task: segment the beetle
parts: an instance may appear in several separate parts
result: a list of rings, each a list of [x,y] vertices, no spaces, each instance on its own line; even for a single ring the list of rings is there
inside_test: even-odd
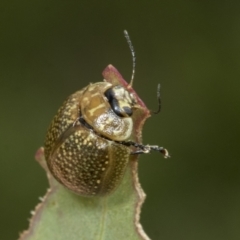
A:
[[[146,107],[132,88],[132,82],[134,77],[135,65],[135,54],[128,33],[124,31],[126,37],[133,57],[133,69],[131,81],[128,85],[125,81],[119,81],[113,80],[121,77],[120,73],[111,65],[106,68],[104,75],[113,79],[91,84],[69,96],[60,108],[51,123],[45,141],[45,158],[50,171],[57,181],[75,193],[84,196],[103,196],[108,194],[117,188],[123,177],[131,155],[148,153],[153,150],[161,152],[165,158],[169,157],[168,151],[163,147],[148,145],[143,145],[132,140],[135,124],[139,115],[145,111]],[[156,113],[160,112],[160,84],[158,90],[159,109]]]

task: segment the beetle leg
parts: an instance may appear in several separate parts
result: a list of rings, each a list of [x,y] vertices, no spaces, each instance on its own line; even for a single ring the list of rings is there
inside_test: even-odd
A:
[[[160,147],[156,145],[145,145],[139,144],[135,142],[129,141],[125,141],[127,142],[121,142],[121,144],[128,146],[132,146],[138,149],[139,150],[134,151],[131,153],[132,155],[139,154],[144,154],[148,153],[152,151],[157,151],[163,154],[164,158],[169,158],[170,156],[167,150],[168,149],[166,149],[162,147]]]
[[[136,151],[131,152],[131,155],[135,155],[143,154],[147,153],[142,150],[138,150]]]
[[[163,154],[164,158],[169,158],[170,156],[167,149],[166,149],[162,147],[160,147],[156,145],[145,145],[147,146],[143,146],[150,152],[151,151],[157,151]]]

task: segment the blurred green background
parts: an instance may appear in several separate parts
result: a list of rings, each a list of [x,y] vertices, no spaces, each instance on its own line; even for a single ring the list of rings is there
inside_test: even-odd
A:
[[[161,155],[154,153],[140,157],[139,173],[141,182],[147,196],[142,212],[141,221],[146,232],[151,239],[168,240],[227,240],[240,239],[240,167],[239,158],[240,112],[239,108],[240,68],[240,1],[191,1],[187,0],[173,1],[32,1],[0,1],[0,107],[1,111],[0,142],[0,240],[17,239],[19,232],[27,228],[30,212],[39,201],[38,197],[43,196],[48,186],[45,173],[34,159],[35,152],[43,143],[47,127],[58,108],[67,96],[91,82],[102,81],[102,70],[111,63],[120,71],[126,80],[130,80],[132,68],[131,55],[123,34],[124,29],[128,30],[136,51],[137,63],[134,87],[150,109],[157,109],[156,84],[161,83],[162,113],[147,120],[143,133],[143,143],[164,145],[173,157],[169,160],[163,159]]]

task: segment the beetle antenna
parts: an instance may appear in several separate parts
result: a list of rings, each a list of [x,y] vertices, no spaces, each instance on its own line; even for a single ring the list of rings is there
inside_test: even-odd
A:
[[[128,30],[124,30],[124,35],[126,39],[130,49],[132,56],[132,65],[133,63],[132,74],[131,79],[129,85],[130,86],[134,85],[133,84],[133,81],[135,73],[136,59],[134,48],[131,41],[130,37],[127,31]]]
[[[158,107],[157,111],[150,111],[154,114],[156,114],[160,113],[161,109],[161,104],[160,89],[160,84],[158,84],[157,89],[157,93]]]

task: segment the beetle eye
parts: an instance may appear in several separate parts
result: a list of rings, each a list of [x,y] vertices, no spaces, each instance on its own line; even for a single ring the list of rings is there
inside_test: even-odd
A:
[[[133,115],[131,114],[133,113],[131,108],[126,106],[123,107],[125,113],[129,116]]]
[[[120,88],[119,87],[114,89],[112,88],[108,89],[105,93],[105,95],[107,98],[111,107],[114,112],[114,113],[120,117],[128,117],[132,115],[132,109],[129,103],[123,98],[122,94],[118,94],[120,93],[116,90]]]

